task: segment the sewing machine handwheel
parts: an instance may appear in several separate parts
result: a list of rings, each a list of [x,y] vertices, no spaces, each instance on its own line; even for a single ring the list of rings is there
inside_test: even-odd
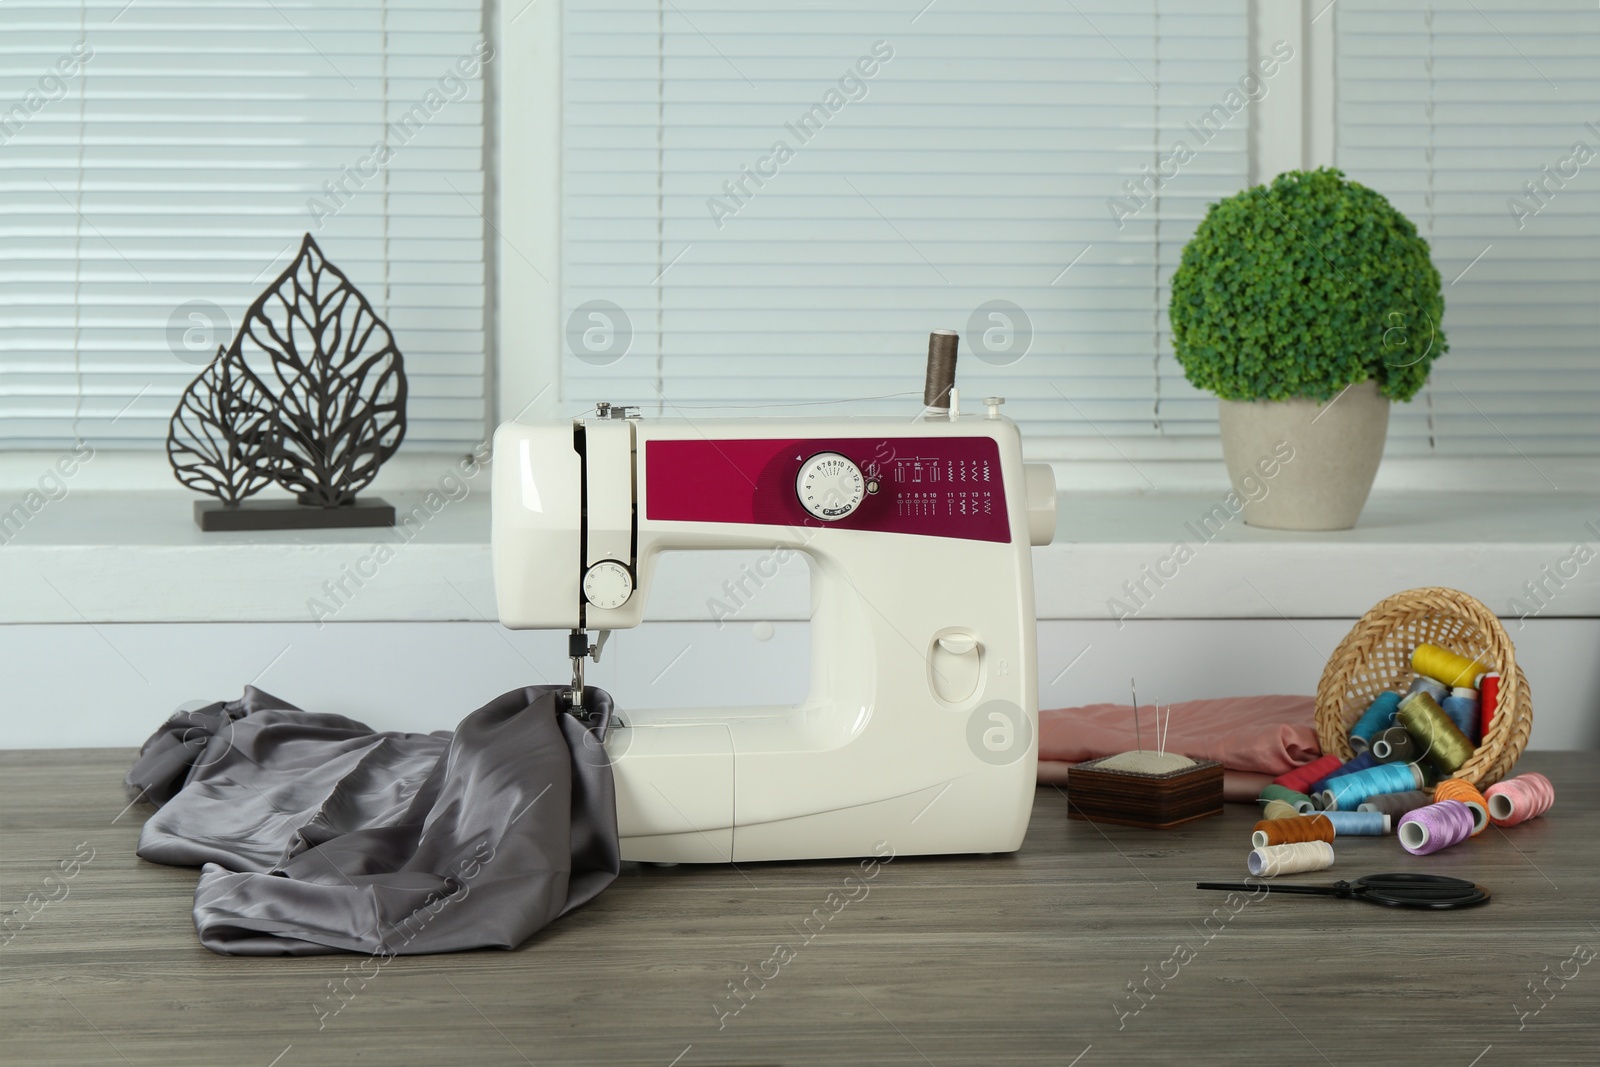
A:
[[[582,584],[584,595],[589,604],[601,609],[613,609],[621,607],[631,596],[634,589],[634,581],[631,572],[625,564],[614,560],[603,560],[591,566],[585,574]]]

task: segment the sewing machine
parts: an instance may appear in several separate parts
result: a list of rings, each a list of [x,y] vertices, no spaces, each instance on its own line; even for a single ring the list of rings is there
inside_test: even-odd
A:
[[[959,415],[959,395],[949,388],[949,404],[913,418],[655,420],[602,404],[595,417],[533,425],[505,423],[493,438],[493,559],[500,618],[510,628],[568,629],[575,673],[572,700],[581,702],[583,661],[599,652],[586,635],[639,626],[660,553],[678,550],[787,549],[806,555],[813,571],[810,695],[792,708],[644,709],[622,701],[604,742],[613,761],[623,859],[659,862],[725,862],[867,856],[887,843],[895,855],[1004,852],[1019,849],[1030,816],[1037,764],[1037,667],[1030,545],[1049,544],[1055,527],[1055,481],[1048,465],[1023,463],[1018,430],[991,398],[983,414]]]

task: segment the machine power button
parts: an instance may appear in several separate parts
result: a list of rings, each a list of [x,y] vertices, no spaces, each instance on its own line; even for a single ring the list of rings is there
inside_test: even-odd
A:
[[[852,460],[836,452],[820,452],[803,461],[796,477],[796,492],[800,503],[809,514],[824,521],[836,521],[852,514],[861,505],[867,490],[866,480],[860,469]]]

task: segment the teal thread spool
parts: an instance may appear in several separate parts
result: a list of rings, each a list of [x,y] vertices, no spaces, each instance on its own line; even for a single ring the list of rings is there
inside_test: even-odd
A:
[[[1358,805],[1357,810],[1364,812],[1377,812],[1387,814],[1394,820],[1412,810],[1432,804],[1434,800],[1430,790],[1414,790],[1399,793],[1383,794],[1372,796]]]
[[[1333,780],[1320,795],[1326,810],[1354,811],[1360,803],[1375,795],[1418,789],[1423,784],[1421,771],[1411,764],[1382,764]]]
[[[1312,808],[1311,798],[1307,795],[1274,783],[1270,783],[1263,787],[1258,797],[1258,801],[1280,800],[1295,806],[1297,810],[1303,812]],[[1300,807],[1302,801],[1305,805],[1304,809]]]
[[[1387,690],[1380,693],[1351,728],[1349,739],[1352,752],[1358,755],[1369,748],[1371,740],[1384,730],[1394,725],[1394,717],[1401,699],[1400,694]]]
[[[1391,824],[1391,816],[1381,812],[1362,810],[1353,811],[1329,811],[1320,813],[1333,824],[1336,836],[1381,836],[1390,832]]]

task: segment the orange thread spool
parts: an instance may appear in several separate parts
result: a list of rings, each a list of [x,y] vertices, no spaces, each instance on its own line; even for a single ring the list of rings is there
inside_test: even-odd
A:
[[[1446,779],[1437,783],[1434,789],[1434,801],[1457,800],[1467,805],[1472,812],[1473,818],[1472,837],[1482,833],[1488,824],[1488,803],[1483,794],[1472,785],[1461,779]]]
[[[1332,822],[1321,814],[1288,819],[1266,820],[1259,821],[1254,828],[1252,839],[1253,846],[1258,848],[1274,845],[1319,841],[1332,842],[1335,837],[1335,830]]]

